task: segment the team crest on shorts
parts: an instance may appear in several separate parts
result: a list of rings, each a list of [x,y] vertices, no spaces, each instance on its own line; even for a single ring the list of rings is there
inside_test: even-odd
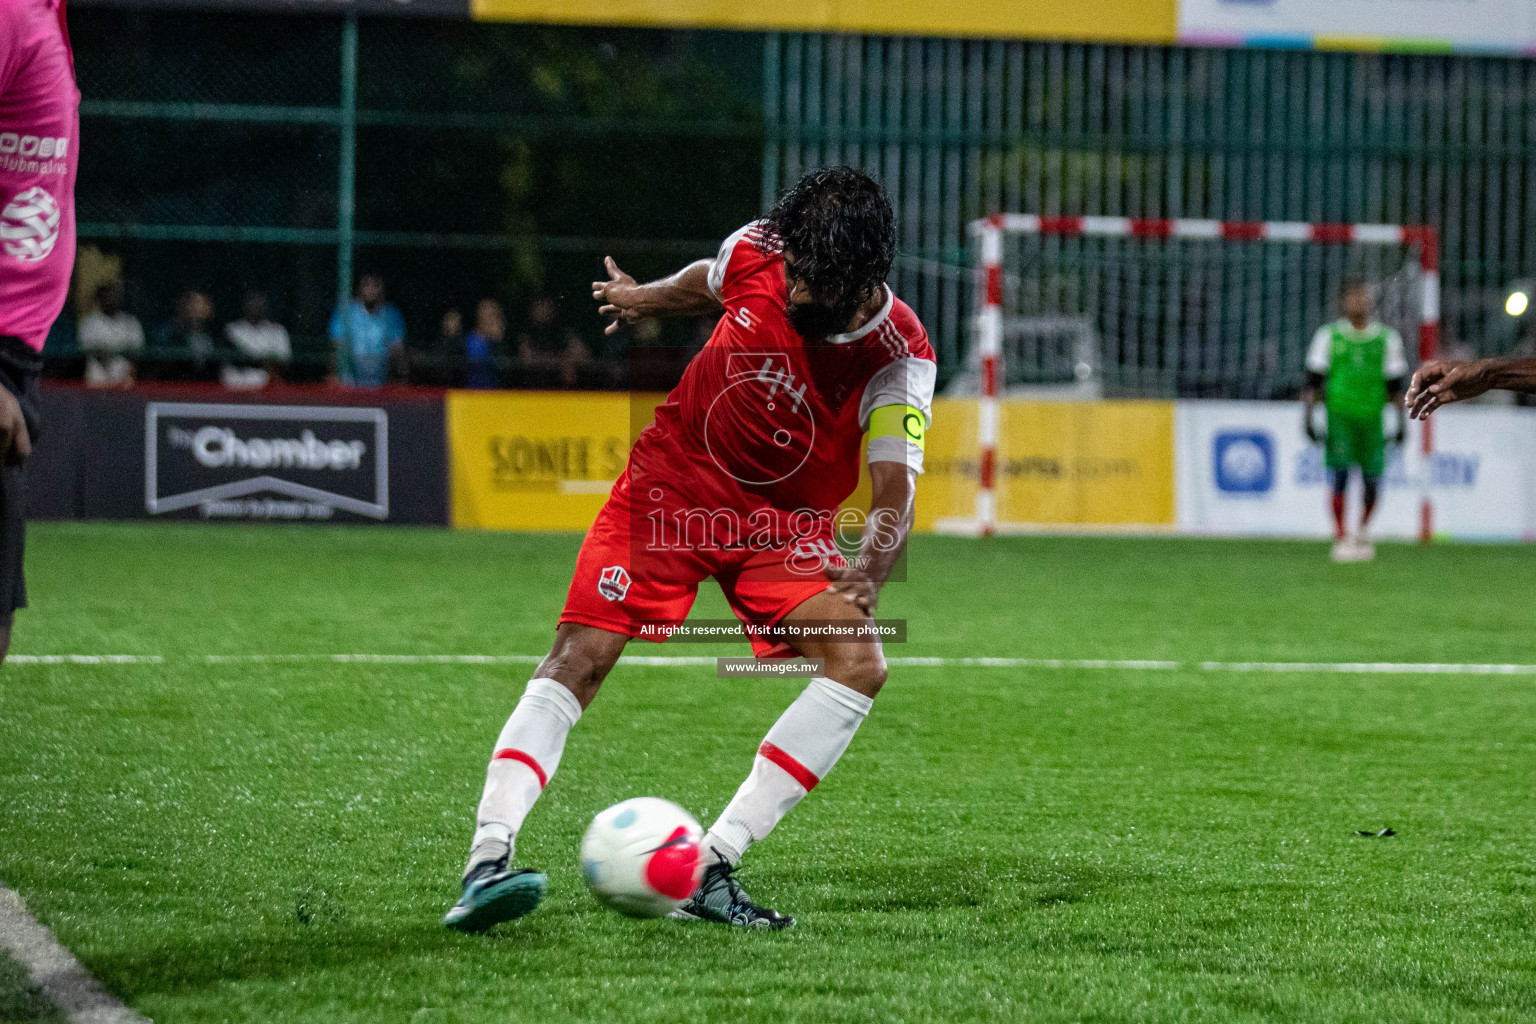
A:
[[[631,578],[625,569],[621,566],[615,565],[603,569],[597,584],[597,589],[601,596],[610,601],[619,601],[624,599],[630,586]]]

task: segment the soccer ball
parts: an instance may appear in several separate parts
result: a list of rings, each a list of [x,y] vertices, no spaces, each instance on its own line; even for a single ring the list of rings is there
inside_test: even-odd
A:
[[[704,868],[700,845],[704,834],[698,822],[679,805],[657,797],[642,797],[625,800],[597,814],[583,838],[580,851],[584,878],[597,900],[629,917],[649,918],[665,916],[688,899],[699,886]]]

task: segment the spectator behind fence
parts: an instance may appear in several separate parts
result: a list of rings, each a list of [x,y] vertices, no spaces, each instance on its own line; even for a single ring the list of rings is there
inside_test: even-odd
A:
[[[559,322],[558,312],[554,301],[547,296],[538,296],[530,303],[528,321],[518,340],[518,362],[527,382],[537,386],[553,384],[562,388],[575,387],[580,371],[590,365],[591,357],[586,346],[574,331]]]
[[[394,305],[385,301],[384,283],[378,275],[368,274],[360,278],[355,298],[336,310],[330,325],[330,337],[337,347],[337,375],[343,385],[361,387],[381,387],[388,378],[392,361],[403,361],[405,328],[402,316]]]
[[[212,302],[205,293],[189,289],[178,298],[175,316],[155,329],[151,336],[144,363],[144,376],[150,379],[163,380],[209,382],[217,380],[219,368],[216,343],[209,330],[214,313]]]
[[[411,383],[439,387],[454,387],[459,385],[464,348],[463,318],[459,308],[448,308],[441,317],[439,334],[433,347],[412,354],[408,378]]]
[[[464,337],[464,369],[463,386],[470,389],[494,389],[501,386],[498,362],[503,358],[506,323],[501,305],[494,299],[486,298],[479,301],[476,308],[475,329]]]
[[[263,292],[252,290],[245,294],[243,302],[243,318],[226,324],[225,336],[232,351],[228,355],[229,360],[220,371],[223,386],[236,389],[257,389],[265,387],[273,380],[280,380],[292,357],[290,338],[285,328],[266,317],[267,300]]]
[[[144,333],[140,321],[125,309],[125,293],[121,281],[111,280],[99,286],[96,293],[97,309],[80,320],[77,332],[79,345],[86,357],[85,384],[94,387],[125,387],[132,384],[135,376],[134,360],[140,356],[144,347]]]

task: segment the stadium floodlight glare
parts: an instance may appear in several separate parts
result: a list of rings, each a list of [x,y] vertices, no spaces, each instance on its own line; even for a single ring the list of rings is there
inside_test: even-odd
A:
[[[1032,318],[1073,316],[1088,321],[1123,360],[1128,350],[1152,351],[1154,383],[1169,386],[1168,366],[1183,341],[1212,331],[1248,332],[1261,317],[1269,325],[1313,309],[1319,322],[1334,300],[1318,267],[1331,266],[1335,289],[1347,264],[1367,263],[1376,276],[1390,278],[1411,311],[1401,314],[1403,334],[1417,329],[1419,359],[1436,357],[1440,324],[1439,237],[1433,226],[1413,225],[1222,221],[1007,213],[973,221],[968,227],[978,256],[974,334],[981,384],[977,419],[978,475],[974,521],[954,521],[954,528],[990,537],[999,527],[997,480],[1005,331],[1027,313]],[[1195,297],[1200,274],[1238,276],[1266,291],[1231,323],[1205,315]],[[1433,528],[1429,462],[1433,451],[1432,422],[1424,421],[1420,433],[1420,540],[1428,544]],[[1295,248],[1307,245],[1360,249],[1325,261]],[[1285,334],[1306,337],[1318,322]],[[1129,338],[1114,337],[1117,326],[1128,327]],[[1127,362],[1136,373],[1149,369],[1148,364]],[[1271,251],[1270,245],[1290,247],[1288,252]],[[1252,364],[1235,372],[1255,372]],[[1146,302],[1162,304],[1148,312]]]
[[[1529,306],[1529,296],[1525,290],[1514,290],[1509,294],[1504,305],[1505,311],[1510,317],[1519,317],[1525,314]]]

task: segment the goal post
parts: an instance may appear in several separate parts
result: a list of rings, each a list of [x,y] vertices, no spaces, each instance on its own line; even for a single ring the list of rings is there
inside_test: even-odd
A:
[[[979,456],[974,530],[987,537],[999,529],[998,471],[1001,416],[999,402],[1008,368],[1005,351],[1008,334],[1030,334],[1031,349],[1020,349],[1021,359],[1041,359],[1037,324],[1073,321],[1104,334],[1105,368],[1131,364],[1142,384],[1150,372],[1161,394],[1174,396],[1180,360],[1210,360],[1212,351],[1237,340],[1222,335],[1264,331],[1299,336],[1286,342],[1302,346],[1322,321],[1320,311],[1332,301],[1324,281],[1340,281],[1348,253],[1327,263],[1301,259],[1295,247],[1357,248],[1376,253],[1377,272],[1397,258],[1398,327],[1408,338],[1416,334],[1419,360],[1434,359],[1439,346],[1439,239],[1434,227],[1410,225],[1053,216],[1012,213],[972,221],[970,231],[978,261],[974,331]],[[1434,531],[1429,469],[1433,446],[1432,421],[1424,421],[1420,435],[1419,536],[1426,544]],[[1278,348],[1272,338],[1268,349],[1234,362],[1218,351],[1229,380],[1262,365],[1273,376]],[[1010,256],[1021,263],[1024,244],[1033,244],[1037,263],[1050,266],[1010,274]],[[1315,322],[1301,334],[1297,310],[1304,305]],[[1090,363],[1065,358],[1081,375],[1098,372]],[[1149,366],[1130,351],[1154,351]],[[1157,308],[1127,310],[1138,303]],[[1134,333],[1134,340],[1108,335]]]

